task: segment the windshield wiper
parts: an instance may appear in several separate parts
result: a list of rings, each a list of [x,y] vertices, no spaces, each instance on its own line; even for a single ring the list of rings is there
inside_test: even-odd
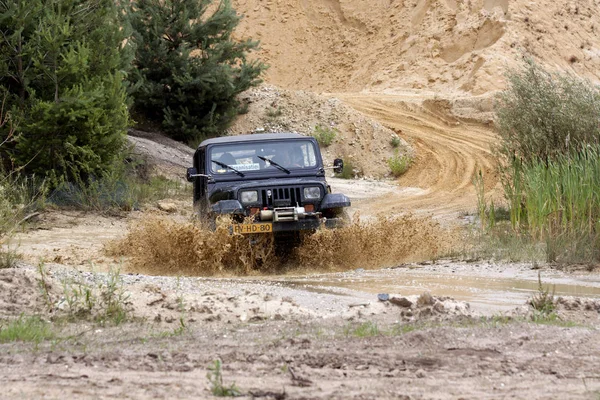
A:
[[[274,166],[279,169],[289,174],[292,173],[288,169],[273,161],[265,157],[259,155],[257,157],[266,162],[269,162],[269,164]]]
[[[238,170],[226,164],[219,161],[214,160],[210,160],[214,163],[218,165],[231,170],[238,174],[239,176],[244,177],[245,175],[245,174]]]

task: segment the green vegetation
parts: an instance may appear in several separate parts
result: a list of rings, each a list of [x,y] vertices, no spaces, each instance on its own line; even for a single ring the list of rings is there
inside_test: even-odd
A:
[[[91,316],[96,321],[102,324],[110,323],[114,325],[119,325],[127,320],[129,316],[129,312],[127,304],[129,300],[129,296],[126,292],[118,269],[111,268],[104,281],[95,288],[87,284],[80,282],[63,282],[63,296],[68,307],[69,319],[75,320]]]
[[[142,204],[169,197],[180,197],[188,194],[188,186],[184,184],[159,176],[144,179],[136,175],[135,171],[128,168],[120,167],[102,174],[97,180],[90,181],[88,185],[77,185],[69,183],[61,183],[47,200],[52,203],[61,207],[72,208],[90,211],[110,211],[117,210],[128,211],[139,208]]]
[[[501,139],[499,149],[499,167],[511,225],[494,227],[498,219],[496,206],[492,203],[488,206],[483,191],[483,178],[479,175],[474,181],[478,194],[478,211],[483,230],[489,232],[490,240],[497,240],[499,236],[512,236],[511,241],[538,250],[542,246],[546,261],[564,263],[600,261],[600,162],[600,88],[586,81],[568,74],[549,73],[529,60],[522,70],[509,71],[507,89],[499,95],[496,106],[497,124]]]
[[[125,289],[118,269],[113,268],[104,276],[96,275],[95,280],[101,282],[95,285],[90,284],[80,279],[71,279],[62,281],[63,289],[60,298],[54,298],[49,289],[50,285],[45,265],[41,262],[38,266],[38,286],[46,304],[46,308],[50,311],[55,311],[56,306],[66,312],[66,320],[73,321],[84,319],[94,321],[102,325],[110,324],[119,325],[130,319],[129,296]]]
[[[45,207],[48,192],[46,183],[34,176],[27,176],[15,174],[5,174],[3,177],[0,173],[0,238],[4,235],[9,235],[19,226],[26,222],[33,215]]]
[[[314,131],[312,135],[317,141],[321,147],[327,147],[331,145],[337,136],[338,132],[335,128],[327,127],[323,127],[319,125],[315,125]]]
[[[207,379],[209,380],[211,387],[211,392],[214,396],[223,397],[235,397],[242,395],[239,389],[234,382],[230,385],[226,387],[223,383],[222,370],[222,363],[220,359],[216,359],[213,364],[208,367]]]
[[[5,135],[3,142],[0,143],[0,245],[5,244],[17,228],[43,207],[46,191],[46,186],[44,181],[39,179],[35,176],[19,175],[15,173],[5,173],[5,169],[2,164],[2,152],[3,148],[7,148],[15,143],[15,130],[10,113],[2,108],[0,111],[0,132]],[[6,267],[12,265],[14,252],[9,250],[2,250],[0,253],[0,264]]]
[[[404,154],[400,155],[397,149],[395,154],[387,160],[387,162],[393,176],[398,177],[402,175],[407,171],[410,166],[412,162],[412,157],[408,154]]]
[[[18,0],[0,3],[0,29],[3,33],[0,42],[0,91],[5,98],[4,109],[11,112],[12,126],[4,126],[0,133],[0,142],[4,142],[13,129],[12,140],[3,147],[0,155],[6,166],[13,166],[26,173],[49,177],[56,181],[78,179],[85,181],[92,176],[108,169],[120,155],[129,119],[123,78],[130,62],[128,46],[123,45],[127,31],[123,28],[122,14],[116,2],[111,0]]]
[[[537,161],[547,162],[566,155],[578,152],[583,146],[600,144],[600,89],[590,82],[569,74],[550,73],[529,59],[522,68],[508,71],[508,87],[498,96],[495,108],[497,126],[502,140],[500,150],[506,160],[519,159],[525,164]]]
[[[365,337],[370,337],[377,336],[382,334],[379,329],[377,324],[370,321],[361,324],[357,326],[349,325],[344,328],[344,332],[345,336],[352,336],[364,338]]]
[[[390,141],[390,145],[394,148],[398,148],[400,146],[401,142],[400,138],[396,135],[394,134],[391,139]]]
[[[22,315],[18,319],[10,321],[0,321],[0,343],[14,342],[16,341],[40,343],[42,341],[54,338],[54,334],[50,328],[49,324],[37,316],[29,316],[27,317]]]
[[[548,315],[554,312],[555,308],[555,304],[554,289],[550,295],[549,288],[544,289],[541,278],[541,274],[538,270],[538,291],[529,301],[529,303],[536,312],[543,314]]]
[[[150,120],[161,124],[166,133],[177,140],[193,141],[203,137],[220,135],[242,108],[235,96],[260,82],[259,76],[265,69],[265,65],[258,61],[246,61],[246,53],[257,48],[258,42],[250,40],[239,42],[232,39],[232,34],[241,17],[233,9],[229,0],[224,0],[215,8],[212,0],[133,0],[131,4],[130,20],[134,31],[132,41],[136,48],[134,69],[129,78],[135,111]]]
[[[18,259],[20,258],[17,252],[14,248],[11,248],[9,244],[5,244],[0,241],[0,245],[3,245],[4,247],[0,249],[0,269],[13,268],[15,267]]]
[[[274,120],[281,116],[283,113],[283,111],[281,107],[269,107],[266,111],[266,115],[269,120]]]
[[[99,286],[100,292],[99,300],[101,309],[101,312],[97,318],[101,323],[111,322],[115,325],[118,325],[126,321],[128,317],[128,309],[126,304],[129,300],[129,296],[125,291],[122,280],[118,269],[111,269],[108,274],[106,282]]]
[[[553,160],[545,161],[536,158],[527,163],[517,159],[513,160],[510,169],[510,176],[504,182],[505,193],[510,203],[512,227],[517,231],[526,230],[533,239],[545,242],[547,247],[547,261],[570,261],[574,262],[600,259],[600,252],[598,230],[600,226],[600,165],[599,160],[600,146],[592,145],[577,151],[573,151],[563,155],[556,155]]]

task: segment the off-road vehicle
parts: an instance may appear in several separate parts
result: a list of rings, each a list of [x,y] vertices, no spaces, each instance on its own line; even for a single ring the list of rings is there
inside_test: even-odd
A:
[[[331,228],[339,226],[346,221],[344,209],[352,204],[344,194],[333,193],[325,178],[325,171],[319,147],[314,138],[292,133],[266,133],[215,138],[202,141],[193,158],[193,167],[187,169],[187,179],[194,184],[194,206],[200,216],[213,222],[219,215],[230,214],[233,218],[232,232],[245,234],[313,231],[323,226]],[[338,173],[342,171],[344,161],[336,159],[332,168]]]

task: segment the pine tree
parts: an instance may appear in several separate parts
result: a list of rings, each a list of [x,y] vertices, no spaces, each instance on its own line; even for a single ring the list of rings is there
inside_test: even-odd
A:
[[[0,73],[0,90],[5,93],[16,124],[17,139],[11,155],[17,166],[22,166],[28,172],[70,180],[84,180],[110,168],[122,148],[128,120],[124,74],[131,60],[124,42],[127,32],[121,20],[122,14],[114,0],[0,0]]]
[[[231,36],[241,17],[232,8],[229,0],[224,0],[214,5],[212,0],[134,0],[132,4],[131,23],[134,33],[133,38],[136,48],[134,71],[130,76],[135,111],[149,119],[162,124],[164,130],[175,139],[187,141],[197,140],[203,137],[220,135],[241,109],[236,95],[259,83],[259,77],[266,67],[259,61],[247,61],[246,54],[259,46],[257,41],[234,41]]]

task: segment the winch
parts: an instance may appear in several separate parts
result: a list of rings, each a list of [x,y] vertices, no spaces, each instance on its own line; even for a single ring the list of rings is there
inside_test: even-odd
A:
[[[284,222],[287,221],[298,221],[299,219],[303,219],[307,217],[315,217],[319,214],[312,212],[306,212],[305,207],[282,207],[280,208],[275,208],[272,210],[260,210],[260,220],[263,221]]]

